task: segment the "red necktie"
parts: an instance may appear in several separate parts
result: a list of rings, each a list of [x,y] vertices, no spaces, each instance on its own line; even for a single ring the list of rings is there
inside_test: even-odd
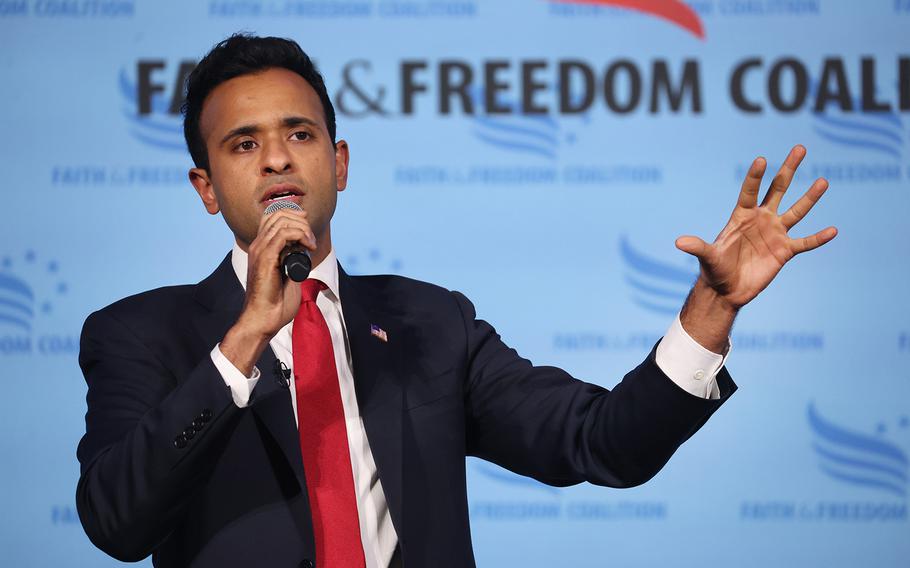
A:
[[[363,568],[365,565],[345,421],[331,337],[326,322],[315,302],[318,292],[327,286],[319,280],[308,279],[301,283],[301,305],[293,324],[292,343],[299,435],[313,525],[318,566],[330,568]]]

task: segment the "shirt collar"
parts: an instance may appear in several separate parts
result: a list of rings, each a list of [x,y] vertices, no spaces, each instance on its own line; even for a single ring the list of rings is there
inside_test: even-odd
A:
[[[338,269],[336,255],[333,247],[324,260],[316,266],[312,268],[308,278],[317,279],[326,284],[328,290],[336,300],[340,300],[338,281]],[[248,266],[248,254],[235,242],[232,251],[231,260],[234,271],[244,290],[246,290],[246,281]]]

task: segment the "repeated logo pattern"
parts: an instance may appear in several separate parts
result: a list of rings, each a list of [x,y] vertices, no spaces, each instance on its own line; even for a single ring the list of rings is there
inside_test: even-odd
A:
[[[906,499],[908,484],[908,456],[898,445],[879,436],[875,436],[852,431],[821,416],[813,404],[809,403],[807,415],[813,436],[813,447],[819,460],[819,466],[822,471],[833,479],[849,484],[872,489],[900,497]],[[900,423],[902,428],[908,428],[908,420],[904,417]]]

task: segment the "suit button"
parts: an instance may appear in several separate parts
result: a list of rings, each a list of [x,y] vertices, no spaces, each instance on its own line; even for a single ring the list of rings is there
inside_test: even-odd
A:
[[[312,560],[308,559],[303,559],[305,560],[301,561],[300,566],[302,568],[315,568],[315,566]]]
[[[212,411],[207,408],[202,411],[201,415],[200,416],[204,422],[206,422],[210,421],[213,415]]]
[[[194,427],[188,427],[188,428],[184,430],[182,435],[188,440],[192,440],[195,435],[197,431],[192,428]]]
[[[205,423],[201,417],[198,417],[193,420],[192,424],[192,428],[196,431],[201,431],[205,424]]]
[[[187,438],[182,434],[181,434],[176,437],[175,436],[174,442],[175,446],[179,449],[184,449],[187,445]]]

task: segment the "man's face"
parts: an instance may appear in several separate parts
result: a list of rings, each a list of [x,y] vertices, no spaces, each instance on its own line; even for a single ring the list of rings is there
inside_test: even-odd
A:
[[[205,99],[200,119],[200,129],[208,151],[209,172],[198,168],[190,169],[190,178],[210,214],[222,213],[229,227],[245,250],[256,236],[263,212],[275,194],[291,192],[294,196],[285,199],[296,203],[305,210],[319,247],[330,246],[330,222],[336,206],[337,194],[347,186],[348,146],[343,140],[333,146],[328,132],[320,99],[309,83],[298,74],[282,67],[230,79],[216,87]]]

